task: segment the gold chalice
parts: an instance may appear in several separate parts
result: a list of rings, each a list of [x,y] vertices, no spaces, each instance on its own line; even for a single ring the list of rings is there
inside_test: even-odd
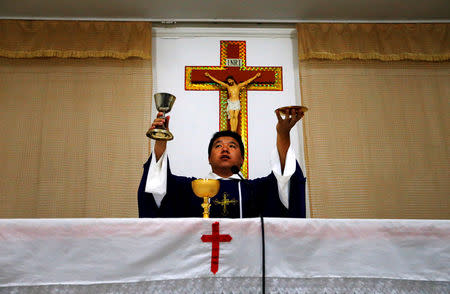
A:
[[[169,112],[172,108],[176,98],[175,96],[169,93],[155,93],[154,97],[156,109],[164,114],[160,118],[165,118],[165,114]],[[168,141],[173,139],[173,134],[163,126],[160,126],[150,130],[146,133],[147,137],[151,138],[155,140],[159,140]]]
[[[208,199],[214,197],[218,192],[220,187],[220,183],[219,180],[213,179],[196,179],[198,180],[193,180],[191,184],[195,195],[201,198],[203,198],[203,202],[201,206],[202,206],[204,210],[203,213],[203,218],[209,218],[209,209],[211,205],[210,204]]]

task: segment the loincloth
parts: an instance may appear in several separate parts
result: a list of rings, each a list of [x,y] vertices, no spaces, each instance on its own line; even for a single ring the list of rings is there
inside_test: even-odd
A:
[[[241,109],[240,105],[240,101],[239,100],[233,101],[232,102],[229,98],[227,101],[227,105],[228,119],[230,119],[229,111],[232,110],[239,110]]]

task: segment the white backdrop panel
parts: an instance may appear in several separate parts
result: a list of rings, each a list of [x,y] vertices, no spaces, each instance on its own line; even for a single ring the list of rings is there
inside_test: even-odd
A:
[[[174,94],[177,99],[171,112],[170,128],[175,137],[174,141],[169,142],[168,147],[172,171],[179,175],[205,176],[210,170],[207,158],[207,147],[212,134],[219,130],[219,91],[185,91],[184,86],[185,66],[220,66],[220,40],[241,40],[246,41],[247,54],[247,66],[283,66],[283,91],[248,91],[249,169],[249,177],[253,178],[267,175],[270,170],[268,159],[271,151],[275,146],[276,132],[275,128],[276,122],[275,109],[282,106],[301,104],[298,76],[297,49],[294,29],[279,29],[275,31],[262,29],[253,30],[253,35],[247,33],[242,37],[236,35],[232,29],[202,29],[200,33],[192,34],[192,30],[180,30],[175,28],[167,35],[167,29],[154,28],[153,50],[154,92],[168,92]],[[291,133],[292,144],[303,170],[304,165],[302,127],[300,122]],[[152,108],[152,118],[157,112]]]

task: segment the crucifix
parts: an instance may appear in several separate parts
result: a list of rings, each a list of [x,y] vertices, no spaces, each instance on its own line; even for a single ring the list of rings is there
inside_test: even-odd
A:
[[[247,91],[282,91],[282,67],[250,66],[246,65],[246,41],[220,41],[220,66],[185,66],[185,90],[210,91],[219,91],[219,130],[230,130],[231,126],[229,118],[230,111],[227,112],[229,96],[227,89],[212,80],[209,75],[220,81],[226,81],[228,77],[232,76],[236,83],[240,83],[250,80],[253,81],[244,87],[239,91],[240,109],[237,119],[238,122],[236,127],[233,126],[241,136],[246,150],[243,164],[241,170],[244,177],[248,177],[248,133],[247,124],[248,120],[247,113]]]

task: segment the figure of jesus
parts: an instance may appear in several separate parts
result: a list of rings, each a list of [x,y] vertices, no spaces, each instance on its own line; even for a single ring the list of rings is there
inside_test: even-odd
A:
[[[240,110],[240,90],[247,86],[250,83],[257,78],[261,76],[261,73],[258,73],[253,77],[243,82],[238,84],[232,76],[226,77],[226,83],[221,81],[216,78],[212,76],[206,71],[205,76],[209,78],[223,87],[227,89],[228,95],[227,106],[228,118],[230,121],[230,127],[232,132],[237,132],[238,124],[238,117]]]

